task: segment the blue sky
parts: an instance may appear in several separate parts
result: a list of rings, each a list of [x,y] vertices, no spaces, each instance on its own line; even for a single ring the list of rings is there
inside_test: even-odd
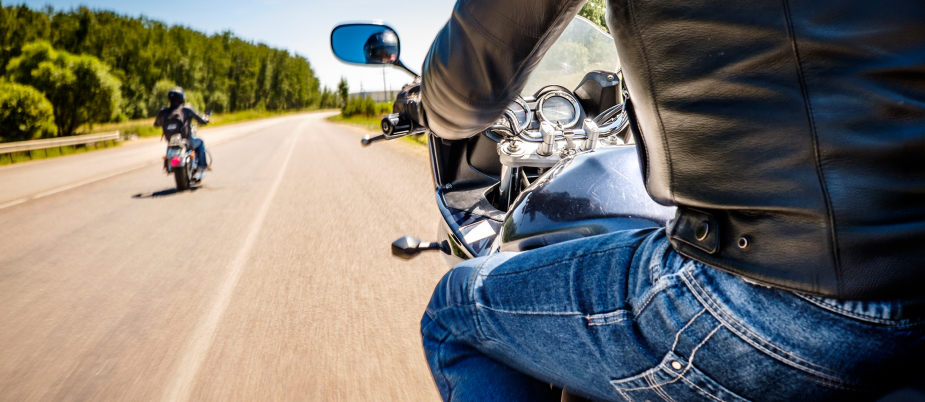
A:
[[[171,24],[184,25],[210,34],[229,29],[240,37],[291,51],[307,57],[311,63],[323,85],[334,88],[342,75],[348,79],[352,92],[359,91],[361,85],[366,90],[381,90],[383,86],[382,67],[346,66],[333,56],[329,47],[330,30],[340,22],[383,20],[396,30],[401,40],[402,58],[405,64],[418,72],[432,40],[448,19],[454,5],[455,0],[409,0],[389,1],[357,0],[248,0],[148,0],[28,0],[4,2],[4,6],[23,3],[35,9],[48,5],[58,9],[70,9],[82,5],[95,9],[111,10],[131,16],[144,16]],[[386,80],[392,90],[398,90],[401,85],[410,81],[410,75],[391,67],[386,69]]]

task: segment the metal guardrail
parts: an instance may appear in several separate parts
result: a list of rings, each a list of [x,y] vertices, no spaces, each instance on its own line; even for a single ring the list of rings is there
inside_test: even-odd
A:
[[[40,140],[35,140],[5,143],[0,143],[0,154],[29,151],[34,150],[93,143],[120,139],[120,133],[117,131],[112,133],[71,136]]]

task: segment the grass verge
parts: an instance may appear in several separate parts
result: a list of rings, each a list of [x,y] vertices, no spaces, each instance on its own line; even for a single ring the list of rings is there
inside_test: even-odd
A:
[[[161,128],[153,127],[155,118],[148,118],[116,123],[110,123],[92,126],[92,128],[85,126],[78,130],[82,134],[101,133],[118,131],[123,134],[135,134],[141,137],[145,137],[161,135],[162,131]],[[280,112],[251,110],[230,113],[214,114],[208,126],[210,127],[236,123],[267,118],[301,113],[318,109],[305,109],[301,110]]]
[[[358,115],[346,117],[341,114],[327,118],[327,120],[336,123],[351,125],[363,128],[374,133],[381,134],[381,119],[387,115],[373,116]],[[428,136],[423,134],[422,135],[406,136],[401,138],[401,140],[414,145],[421,146],[426,146]]]

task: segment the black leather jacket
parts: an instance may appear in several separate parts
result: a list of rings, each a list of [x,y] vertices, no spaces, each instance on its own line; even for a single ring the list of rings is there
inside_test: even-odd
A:
[[[155,118],[154,127],[162,127],[164,123],[170,115],[176,113],[182,117],[181,119],[184,123],[183,137],[188,139],[191,138],[191,131],[190,126],[194,118],[199,124],[203,125],[208,124],[210,118],[200,115],[194,108],[184,105],[173,105],[161,109]]]
[[[925,278],[925,3],[911,0],[858,1],[808,0],[609,0],[609,28],[614,35],[635,115],[635,129],[649,193],[657,202],[679,206],[679,214],[669,227],[672,244],[681,254],[769,286],[842,299],[924,299]],[[424,64],[422,103],[428,127],[443,138],[457,139],[475,135],[490,125],[523,86],[528,75],[582,5],[581,0],[459,0],[450,20],[436,39]]]

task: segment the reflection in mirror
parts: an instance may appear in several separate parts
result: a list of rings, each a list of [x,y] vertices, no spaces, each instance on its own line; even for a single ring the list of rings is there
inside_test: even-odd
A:
[[[360,64],[395,64],[399,59],[400,47],[398,37],[392,29],[386,26],[371,24],[350,24],[336,27],[332,32],[331,39],[332,50],[337,57],[346,62]]]

